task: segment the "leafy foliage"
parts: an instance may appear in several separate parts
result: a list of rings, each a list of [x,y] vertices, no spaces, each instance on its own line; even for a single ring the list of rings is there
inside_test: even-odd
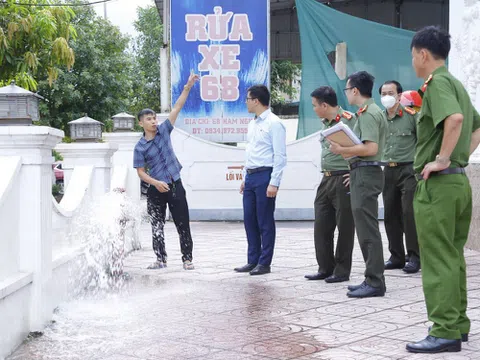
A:
[[[71,68],[75,61],[74,51],[69,44],[78,36],[72,22],[75,15],[71,8],[65,6],[55,7],[43,7],[19,5],[13,0],[7,0],[6,4],[0,5],[0,86],[8,85],[14,79],[19,86],[33,91],[37,89],[38,79],[45,79],[51,85],[57,79],[61,67]],[[56,1],[42,0],[29,0],[30,4],[53,3]]]
[[[299,65],[295,64],[288,60],[278,60],[272,62],[271,67],[271,101],[272,105],[276,105],[285,103],[285,95],[291,97],[295,96],[297,91],[293,85],[293,81],[300,73],[300,69]]]
[[[123,111],[128,111],[132,104],[134,77],[134,68],[133,55],[128,52],[129,37],[122,35],[117,27],[96,15],[93,9],[89,7],[76,8],[76,16],[73,21],[78,37],[70,43],[76,55],[75,65],[71,68],[62,68],[59,72],[57,81],[51,87],[48,79],[40,80],[39,85],[39,93],[49,101],[41,103],[42,123],[62,129],[69,134],[67,123],[88,114],[88,116],[105,123],[111,116]]]
[[[163,41],[163,28],[157,8],[153,5],[146,7],[137,9],[137,19],[134,23],[134,26],[139,35],[134,41],[133,47],[135,55],[135,72],[137,76],[135,86],[135,97],[132,112],[137,112],[143,108],[147,107],[157,111],[160,111],[160,61],[159,56]]]

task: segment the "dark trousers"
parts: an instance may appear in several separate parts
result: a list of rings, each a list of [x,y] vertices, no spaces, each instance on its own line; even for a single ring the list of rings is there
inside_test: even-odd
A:
[[[405,250],[403,242],[403,234],[405,234],[405,238],[407,253],[410,257],[419,260],[419,251],[417,235],[414,216],[413,201],[417,184],[414,174],[413,165],[404,165],[395,167],[385,167],[384,172],[384,176],[385,182],[383,191],[384,209],[385,213],[384,222],[389,244],[389,250],[391,254],[390,261],[397,263],[404,263],[405,257]]]
[[[151,219],[153,245],[153,249],[158,261],[167,262],[167,255],[165,247],[164,234],[164,228],[166,213],[166,206],[168,206],[179,235],[182,257],[182,261],[192,260],[193,245],[189,222],[189,213],[185,190],[180,179],[176,182],[169,184],[170,190],[164,193],[160,193],[154,186],[149,186],[147,194],[147,209]]]
[[[351,269],[355,230],[350,198],[350,189],[343,184],[344,176],[324,176],[318,189],[314,204],[315,213],[314,232],[314,239],[317,262],[319,267],[317,272],[332,273],[337,276],[349,276]],[[338,237],[336,249],[334,254],[334,235],[336,227],[338,230]]]
[[[266,170],[247,175],[245,179],[245,185],[243,195],[244,224],[246,232],[248,244],[248,264],[259,264],[267,266],[271,264],[274,250],[276,230],[274,217],[275,203],[275,198],[267,198],[266,193],[270,180],[271,170]]]
[[[382,191],[384,182],[382,170],[379,166],[365,166],[356,168],[350,171],[351,204],[358,239],[366,267],[365,274],[365,280],[370,286],[377,287],[385,286],[384,273],[384,262],[382,240],[379,229],[378,214],[378,197]]]

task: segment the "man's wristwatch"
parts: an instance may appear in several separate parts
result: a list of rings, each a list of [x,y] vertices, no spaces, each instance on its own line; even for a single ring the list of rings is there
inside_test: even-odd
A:
[[[437,162],[442,165],[448,165],[449,161],[450,163],[450,158],[439,157],[441,156],[439,155],[437,155],[436,158],[436,162]]]
[[[191,86],[185,85],[184,86],[184,90],[185,90],[189,91],[191,88]]]

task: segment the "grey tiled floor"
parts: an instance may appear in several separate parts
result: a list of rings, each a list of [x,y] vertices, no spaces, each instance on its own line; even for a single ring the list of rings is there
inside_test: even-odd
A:
[[[428,325],[422,291],[420,274],[406,275],[400,270],[385,272],[388,291],[384,298],[350,299],[346,297],[346,285],[360,283],[363,279],[364,264],[357,243],[355,247],[352,276],[348,283],[328,284],[322,281],[306,281],[302,275],[316,271],[313,244],[313,224],[309,222],[282,222],[278,224],[276,250],[271,274],[256,277],[234,273],[232,268],[245,263],[246,242],[242,223],[191,223],[195,246],[193,259],[197,269],[189,272],[182,270],[177,233],[172,223],[166,225],[167,249],[169,256],[168,269],[154,271],[144,269],[153,259],[148,224],[142,227],[143,249],[130,255],[126,262],[126,269],[132,277],[127,286],[118,293],[75,300],[60,306],[53,323],[43,336],[26,342],[8,360],[75,359],[129,360],[186,359],[224,360],[247,359],[339,359],[344,360],[417,359],[480,359],[480,253],[467,251],[469,299],[472,328],[469,341],[460,353],[431,355],[416,355],[405,352],[405,342],[422,339],[426,334]],[[389,252],[384,239],[385,256]]]

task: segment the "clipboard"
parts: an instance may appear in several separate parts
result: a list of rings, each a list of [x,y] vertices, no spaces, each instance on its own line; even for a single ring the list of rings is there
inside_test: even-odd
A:
[[[348,126],[341,122],[321,132],[321,136],[337,143],[342,146],[349,147],[363,143],[354,133]]]

